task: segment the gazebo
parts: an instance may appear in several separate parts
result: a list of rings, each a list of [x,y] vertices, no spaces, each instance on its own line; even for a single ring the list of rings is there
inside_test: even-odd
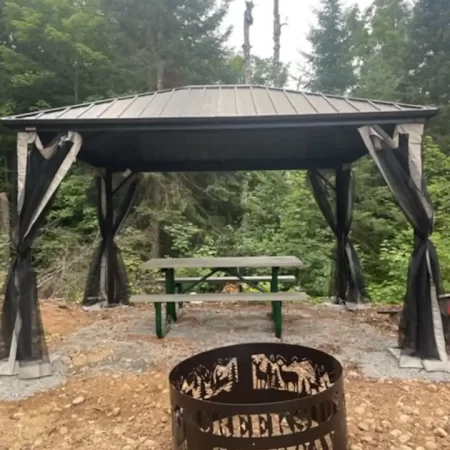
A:
[[[34,378],[50,374],[51,370],[38,304],[35,274],[31,266],[31,251],[33,242],[59,185],[77,158],[97,168],[99,226],[102,239],[92,261],[84,299],[85,306],[105,301],[110,305],[127,304],[129,300],[126,274],[119,251],[114,241],[132,206],[141,172],[287,170],[306,169],[314,195],[323,214],[336,237],[336,274],[335,295],[350,307],[356,307],[365,301],[364,283],[358,258],[350,238],[354,185],[352,163],[367,154],[371,156],[414,230],[414,247],[409,272],[401,329],[399,362],[403,366],[424,368],[428,370],[449,370],[446,343],[448,312],[440,301],[438,257],[430,238],[433,229],[434,211],[423,180],[421,145],[425,122],[438,113],[436,108],[334,96],[246,85],[215,85],[211,86],[193,86],[117,98],[1,118],[3,126],[17,132],[17,216],[12,238],[15,254],[10,267],[2,310],[0,341],[0,360],[4,361],[2,372],[24,378]],[[335,205],[328,196],[328,182],[322,171],[332,171],[335,176]]]

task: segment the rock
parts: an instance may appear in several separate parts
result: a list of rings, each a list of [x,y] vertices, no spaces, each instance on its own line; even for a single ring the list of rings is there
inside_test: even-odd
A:
[[[43,444],[43,440],[42,438],[38,438],[34,443],[34,446],[37,447],[41,446]]]
[[[384,428],[382,426],[378,425],[375,428],[375,432],[379,433],[383,433],[384,432]]]
[[[67,434],[69,430],[68,429],[68,428],[63,426],[63,428],[62,426],[59,430],[59,433],[63,436]]]
[[[434,420],[433,418],[429,417],[425,417],[423,420],[426,428],[428,429],[432,429],[433,428]]]
[[[407,415],[409,415],[413,414],[414,411],[413,408],[407,405],[406,404],[403,408],[403,413]]]
[[[120,415],[121,411],[122,410],[118,407],[114,408],[112,412],[113,416],[117,417],[118,416]]]
[[[114,435],[119,437],[123,435],[124,434],[124,430],[122,428],[118,427],[114,427],[113,432]]]
[[[383,420],[381,423],[384,428],[389,428],[391,427],[391,423],[387,420]]]
[[[411,420],[409,416],[405,414],[401,414],[399,417],[399,420],[404,423],[408,423]]]
[[[352,444],[350,447],[350,450],[363,450],[362,447],[356,444]]]
[[[414,449],[416,450],[426,450],[424,447],[420,446],[419,446]]]
[[[437,436],[441,438],[444,438],[448,436],[448,433],[442,428],[437,428],[434,430],[434,434]]]
[[[354,410],[356,414],[361,415],[365,413],[365,407],[363,406],[359,406],[354,409]]]
[[[400,430],[396,429],[395,429],[391,431],[390,434],[396,437],[398,437],[402,435],[402,432]]]
[[[80,396],[76,398],[72,401],[72,404],[76,406],[79,405],[83,404],[85,402],[85,398],[82,396]]]
[[[405,434],[400,435],[399,439],[400,443],[404,444],[411,440],[411,435],[409,433],[405,433]]]
[[[364,422],[359,422],[357,426],[359,430],[364,431],[369,431],[369,426],[368,424]]]
[[[438,450],[438,446],[433,442],[429,441],[427,441],[424,446],[425,449],[428,450]]]
[[[151,450],[156,449],[157,445],[158,444],[154,441],[150,439],[146,439],[142,445],[145,448]]]
[[[441,417],[445,416],[445,412],[441,408],[437,408],[435,411],[435,416],[437,417]]]
[[[412,450],[411,447],[410,447],[406,445],[401,445],[399,450]]]

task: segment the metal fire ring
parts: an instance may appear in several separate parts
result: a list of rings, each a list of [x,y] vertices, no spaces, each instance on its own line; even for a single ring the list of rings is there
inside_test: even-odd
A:
[[[169,376],[172,414],[173,450],[275,450],[279,449],[312,450],[347,450],[347,428],[342,366],[335,358],[321,351],[302,346],[272,343],[227,346],[199,354],[183,361],[172,370]]]

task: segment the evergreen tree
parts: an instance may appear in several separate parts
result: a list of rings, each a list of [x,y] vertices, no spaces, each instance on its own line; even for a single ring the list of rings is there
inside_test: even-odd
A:
[[[407,4],[404,0],[375,0],[364,16],[366,34],[359,33],[359,38],[366,42],[360,43],[356,51],[363,52],[358,56],[362,63],[360,68],[359,79],[355,91],[356,95],[362,97],[398,101],[402,98],[402,81],[404,77],[404,69],[401,63],[405,55],[406,49],[406,34],[410,16]]]
[[[450,98],[450,2],[446,0],[419,0],[414,4],[412,19],[408,32],[408,42],[407,61],[409,96],[412,100],[432,104],[449,104]]]
[[[208,84],[220,81],[229,56],[226,44],[230,30],[223,31],[221,26],[228,8],[229,0],[218,2],[211,0],[101,0],[105,11],[113,20],[116,25],[116,44],[120,50],[124,70],[130,82],[130,89],[143,91],[175,87],[188,84]]]
[[[308,39],[312,47],[312,52],[308,54],[304,53],[311,70],[311,82],[309,86],[312,90],[322,92],[334,94],[342,94],[347,92],[356,83],[355,73],[353,65],[353,57],[351,53],[351,45],[350,34],[346,26],[346,19],[341,0],[321,0],[320,5],[322,6],[316,12],[317,26],[313,28],[308,35]]]
[[[109,43],[110,30],[108,21],[99,9],[98,0],[77,1],[71,0],[6,0],[0,14],[5,28],[7,32],[0,41],[0,59],[2,63],[2,74],[9,81],[2,89],[1,103],[9,103],[16,113],[25,112],[33,108],[41,108],[58,106],[80,102],[88,99],[101,98],[112,94],[119,85],[114,68],[114,53]]]
[[[436,141],[446,152],[450,152],[450,19],[450,3],[446,0],[419,0],[414,4],[412,19],[408,32],[408,44],[406,54],[406,64],[405,71],[406,79],[404,83],[405,99],[410,102],[436,105],[441,107],[441,113],[433,122],[429,129]]]

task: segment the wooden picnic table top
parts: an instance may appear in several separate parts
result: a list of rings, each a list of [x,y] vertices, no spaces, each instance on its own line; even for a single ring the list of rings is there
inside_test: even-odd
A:
[[[214,258],[210,257],[204,258],[169,258],[153,259],[143,263],[141,267],[145,269],[158,269],[162,270],[166,269],[189,268],[209,268],[213,269],[228,268],[258,268],[265,267],[294,268],[298,268],[302,266],[302,261],[296,257],[292,256],[278,256],[274,257],[260,256],[255,257],[220,257]]]

